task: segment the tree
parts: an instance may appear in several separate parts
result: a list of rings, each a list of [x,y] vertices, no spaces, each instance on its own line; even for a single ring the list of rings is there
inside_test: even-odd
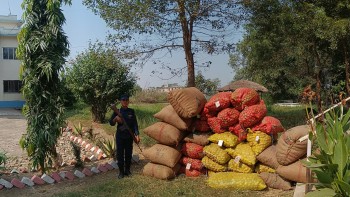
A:
[[[70,0],[57,1],[39,0],[24,0],[22,4],[24,24],[23,28],[18,36],[19,44],[17,51],[17,56],[21,61],[21,72],[20,76],[23,83],[22,92],[26,102],[23,111],[27,121],[27,128],[25,136],[21,140],[20,145],[26,149],[32,163],[32,166],[36,168],[40,167],[42,172],[45,172],[47,167],[51,166],[53,160],[57,155],[55,147],[58,138],[60,134],[60,128],[63,124],[63,102],[60,91],[61,89],[59,73],[62,68],[69,53],[69,44],[67,38],[62,29],[62,25],[65,23],[65,18],[60,8],[62,4],[71,4]]]
[[[101,43],[96,43],[94,44],[90,44],[89,48],[84,52],[78,55],[71,68],[67,70],[67,83],[72,91],[75,92],[80,99],[91,106],[91,110],[93,117],[93,121],[102,123],[105,122],[105,115],[110,104],[115,102],[122,94],[131,94],[137,79],[130,72],[130,68],[122,64],[115,54],[115,51]]]
[[[213,54],[228,50],[233,46],[227,42],[234,36],[233,31],[237,28],[239,23],[242,18],[240,14],[240,1],[228,0],[165,0],[161,1],[143,0],[131,0],[127,1],[123,0],[84,0],[83,3],[104,19],[108,25],[116,31],[115,35],[110,35],[110,40],[114,41],[120,47],[124,47],[119,51],[127,57],[134,57],[134,60],[143,63],[153,56],[156,51],[165,50],[170,54],[174,51],[182,49],[184,51],[187,64],[188,86],[195,87],[195,65],[200,65],[194,58],[201,52],[205,52],[209,54]]]
[[[220,80],[218,79],[210,80],[212,79],[205,79],[201,72],[199,71],[196,76],[195,79],[196,86],[199,90],[205,94],[210,96],[213,95],[217,92],[217,89],[220,84]]]

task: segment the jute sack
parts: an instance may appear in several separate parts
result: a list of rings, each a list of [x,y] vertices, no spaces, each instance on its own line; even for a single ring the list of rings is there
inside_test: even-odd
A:
[[[293,189],[290,182],[282,178],[282,177],[275,173],[273,173],[263,172],[258,175],[264,180],[264,181],[266,185],[270,188],[285,190],[289,190]]]
[[[177,165],[173,168],[169,168],[168,166],[160,165],[162,164],[157,164],[150,162],[144,166],[143,171],[143,175],[154,177],[160,179],[167,180],[171,179],[175,177],[180,168],[180,165]]]
[[[154,114],[154,117],[162,121],[172,125],[180,130],[188,130],[192,122],[192,119],[188,119],[179,117],[179,116],[171,105],[167,105],[160,111],[158,113]]]
[[[186,134],[182,131],[181,131],[177,128],[167,123],[163,122],[157,122],[152,125],[151,125],[144,129],[144,133],[157,141],[161,144],[168,145],[170,146],[175,145],[177,146],[179,142],[183,139]]]
[[[278,140],[276,148],[277,149],[276,156],[278,162],[282,165],[288,165],[296,161],[305,155],[306,155],[307,149],[307,139],[301,142],[297,141],[302,137],[306,135],[308,135],[309,131],[310,130],[308,125],[300,125],[287,130],[287,131],[282,134]]]
[[[180,117],[185,118],[191,118],[196,116],[203,110],[204,106],[207,101],[204,95],[201,91],[194,87],[191,87],[187,88],[170,91],[168,95],[168,100],[169,102]]]
[[[203,146],[207,145],[209,142],[209,140],[208,139],[211,134],[212,133],[205,133],[197,132],[193,132],[195,133],[190,133],[189,135],[184,138],[185,143],[186,142],[189,142],[197,144]]]
[[[261,163],[270,167],[274,169],[277,169],[280,164],[278,162],[276,156],[276,145],[271,145],[258,155],[256,157],[257,160],[261,162]]]
[[[276,173],[280,175],[282,177],[288,180],[297,182],[302,183],[307,183],[306,172],[306,167],[300,162],[302,161],[297,161],[287,166],[283,166],[281,165],[277,168]]]
[[[151,147],[143,151],[142,153],[144,157],[154,163],[165,165],[171,168],[173,168],[178,162],[182,155],[181,154],[179,151],[169,146],[164,145],[160,144],[156,144]]]

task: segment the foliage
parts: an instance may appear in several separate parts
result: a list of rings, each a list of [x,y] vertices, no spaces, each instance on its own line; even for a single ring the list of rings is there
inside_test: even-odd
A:
[[[63,123],[63,100],[61,96],[61,87],[59,73],[65,61],[65,57],[69,55],[69,44],[66,36],[63,31],[62,27],[65,21],[65,18],[60,7],[63,4],[70,4],[71,0],[53,1],[44,1],[24,0],[22,4],[24,24],[18,36],[19,44],[17,51],[17,56],[21,61],[21,71],[20,76],[23,84],[22,91],[26,103],[23,109],[23,112],[27,120],[27,131],[21,141],[22,147],[25,148],[34,168],[40,167],[42,172],[46,172],[46,167],[52,166],[52,156],[54,159],[57,155],[55,147],[60,131],[59,129]]]
[[[7,158],[6,153],[0,152],[0,169],[3,168],[6,164]]]
[[[196,76],[195,78],[195,82],[196,86],[200,91],[209,96],[211,96],[217,93],[217,89],[220,84],[220,80],[216,78],[216,79],[213,80],[209,79],[205,79],[202,73],[199,71]]]
[[[348,91],[348,83],[344,83],[343,88],[332,89],[335,85],[349,81],[349,60],[348,56],[349,52],[349,25],[350,17],[347,13],[349,12],[349,2],[341,0],[333,1],[296,1],[286,0],[282,1],[274,0],[263,0],[261,1],[245,1],[244,7],[249,15],[245,29],[247,33],[237,47],[237,51],[231,55],[230,64],[236,71],[236,79],[246,79],[255,81],[263,85],[269,89],[272,94],[274,100],[289,99],[297,100],[302,88],[309,84],[316,88],[317,100],[320,106],[322,100],[326,100],[331,93],[338,94],[340,89]]]
[[[98,140],[97,144],[107,156],[107,157],[111,158],[116,159],[116,148],[115,137],[115,133],[112,139],[104,139],[106,138],[100,139]]]
[[[90,105],[94,123],[95,122],[105,122],[105,114],[110,104],[115,102],[116,99],[123,94],[130,94],[132,91],[136,81],[135,76],[132,75],[128,66],[122,64],[116,56],[116,52],[110,48],[101,43],[96,43],[94,44],[90,44],[89,48],[84,52],[78,55],[75,61],[70,69],[67,69],[67,83],[69,84],[69,88],[84,102]]]
[[[65,108],[69,108],[73,107],[74,104],[78,101],[74,94],[68,87],[67,80],[66,81],[66,76],[63,71],[60,75],[61,81],[61,83],[63,103]]]
[[[126,58],[132,58],[136,62],[143,64],[153,56],[156,52],[161,51],[171,55],[173,51],[179,50],[183,50],[187,64],[188,86],[195,87],[195,64],[200,65],[199,59],[195,55],[200,57],[201,53],[215,54],[223,51],[227,51],[233,47],[227,40],[232,40],[235,32],[242,18],[239,2],[231,0],[227,1],[219,0],[179,0],[147,1],[133,0],[129,1],[119,0],[84,0],[82,3],[99,15],[105,20],[108,26],[115,30],[115,34],[108,37],[112,44],[121,47],[119,54]],[[172,69],[171,74],[175,76],[179,73]],[[156,59],[152,62],[156,65],[160,61]],[[170,67],[161,63],[165,69]]]
[[[318,181],[315,185],[317,190],[307,194],[306,196],[325,196],[326,193],[329,196],[350,196],[350,153],[349,149],[350,145],[350,136],[348,132],[350,128],[350,123],[349,119],[350,115],[350,110],[344,116],[341,108],[339,115],[333,111],[326,113],[324,121],[316,123],[316,129],[310,134],[310,138],[314,141],[319,149],[314,151],[314,155],[309,157],[309,161],[305,162],[306,166],[312,170],[316,175]]]
[[[73,131],[73,134],[80,136],[82,139],[83,135],[83,128],[81,123],[79,122],[78,126],[74,125],[72,126],[74,127],[72,133]]]

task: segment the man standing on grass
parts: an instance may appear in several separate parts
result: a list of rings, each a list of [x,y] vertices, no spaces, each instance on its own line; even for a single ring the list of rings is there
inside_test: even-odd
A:
[[[131,174],[130,168],[131,164],[133,148],[133,137],[131,134],[131,132],[135,135],[136,143],[140,142],[139,134],[138,125],[136,117],[134,110],[128,107],[129,103],[129,95],[123,95],[120,97],[121,107],[119,111],[122,118],[114,111],[109,121],[110,125],[113,126],[117,123],[116,139],[117,151],[117,156],[119,171],[118,179],[124,178],[124,176],[130,176]],[[129,129],[132,130],[130,133]]]

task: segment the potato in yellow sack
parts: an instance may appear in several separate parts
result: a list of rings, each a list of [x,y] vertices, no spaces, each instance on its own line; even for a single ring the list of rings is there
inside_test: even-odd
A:
[[[259,131],[254,131],[254,132],[250,129],[248,129],[247,140],[252,149],[256,156],[257,155],[258,155],[264,150],[272,144],[272,138],[267,134],[263,132]]]
[[[234,148],[228,148],[224,150],[233,158],[239,157],[241,162],[242,162],[248,165],[254,165],[256,162],[256,157],[251,147],[248,143],[243,143],[243,142],[239,144]]]
[[[222,188],[227,188],[239,190],[262,190],[266,188],[266,184],[264,182],[257,173],[248,173],[226,172],[219,172],[213,174],[208,178],[207,183],[210,187],[219,189]]]
[[[219,145],[212,143],[210,145],[206,146],[203,148],[203,152],[204,152],[206,156],[218,163],[221,164],[226,164],[231,158],[226,151],[219,146]]]
[[[214,172],[222,172],[227,170],[227,167],[223,165],[217,163],[209,158],[210,157],[204,156],[202,159],[202,164],[208,169]]]
[[[261,163],[258,163],[255,167],[255,172],[258,173],[266,172],[271,173],[275,173],[276,171],[275,169],[271,168],[268,166]]]
[[[253,167],[245,164],[240,161],[235,159],[231,159],[228,163],[228,169],[236,172],[247,173],[252,173],[254,171]]]
[[[229,147],[232,148],[236,146],[239,142],[238,137],[230,132],[225,132],[223,133],[216,133],[212,135],[208,138],[208,140],[214,143],[218,143],[221,139],[223,142],[223,146],[229,148]]]

